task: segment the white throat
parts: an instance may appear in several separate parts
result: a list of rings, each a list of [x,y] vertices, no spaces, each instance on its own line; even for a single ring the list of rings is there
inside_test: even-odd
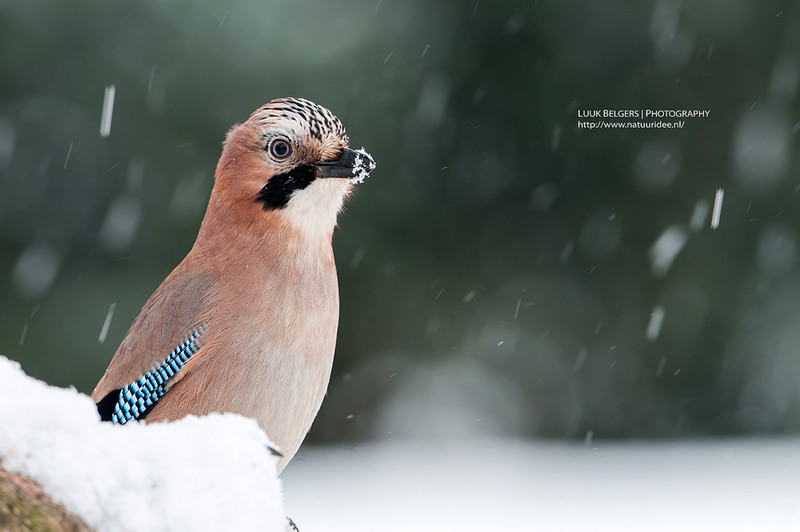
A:
[[[321,178],[313,181],[309,186],[293,193],[283,213],[296,228],[306,235],[312,237],[329,237],[336,225],[337,216],[343,205],[344,200],[352,188],[352,184],[347,179],[329,178]]]

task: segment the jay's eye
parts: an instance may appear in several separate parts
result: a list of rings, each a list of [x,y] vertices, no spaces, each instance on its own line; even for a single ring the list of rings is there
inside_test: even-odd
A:
[[[292,151],[291,145],[285,140],[280,138],[278,138],[271,141],[268,147],[270,153],[274,158],[279,159],[284,159],[288,157]]]

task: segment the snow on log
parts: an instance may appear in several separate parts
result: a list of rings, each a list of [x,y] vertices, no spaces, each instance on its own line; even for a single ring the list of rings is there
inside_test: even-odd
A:
[[[40,485],[49,497],[97,531],[204,531],[211,530],[284,532],[287,523],[283,507],[281,484],[276,473],[276,458],[269,450],[270,442],[254,421],[232,414],[214,414],[201,418],[193,416],[171,423],[115,425],[100,422],[94,402],[76,390],[51,387],[24,374],[19,364],[0,356],[0,464],[3,469],[27,477]]]

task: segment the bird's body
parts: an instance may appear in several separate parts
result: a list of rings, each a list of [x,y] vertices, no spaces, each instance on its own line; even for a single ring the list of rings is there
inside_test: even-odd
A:
[[[213,412],[234,412],[256,419],[283,454],[278,469],[282,469],[299,447],[320,407],[329,380],[337,334],[339,305],[338,285],[331,239],[338,213],[356,178],[363,178],[375,165],[366,153],[347,150],[347,138],[338,120],[328,111],[304,100],[286,99],[271,102],[229,133],[217,170],[209,205],[193,248],[144,305],[92,395],[101,407],[126,407],[120,389],[158,368],[169,354],[196,330],[196,350],[162,376],[165,384],[161,395],[134,419],[165,421]],[[282,164],[283,146],[274,147],[278,142],[288,142],[290,154]]]

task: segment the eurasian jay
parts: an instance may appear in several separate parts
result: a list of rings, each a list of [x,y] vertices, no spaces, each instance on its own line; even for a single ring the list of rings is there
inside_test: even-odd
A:
[[[328,110],[303,98],[276,99],[255,111],[246,122],[229,130],[215,173],[215,180],[206,212],[193,248],[148,300],[129,329],[105,373],[92,394],[102,419],[123,424],[131,420],[164,421],[213,412],[233,412],[255,419],[280,450],[279,472],[293,456],[310,428],[325,395],[331,371],[338,326],[339,302],[337,277],[331,241],[337,215],[355,183],[362,181],[376,165],[367,152],[348,149],[348,138],[340,121]]]

